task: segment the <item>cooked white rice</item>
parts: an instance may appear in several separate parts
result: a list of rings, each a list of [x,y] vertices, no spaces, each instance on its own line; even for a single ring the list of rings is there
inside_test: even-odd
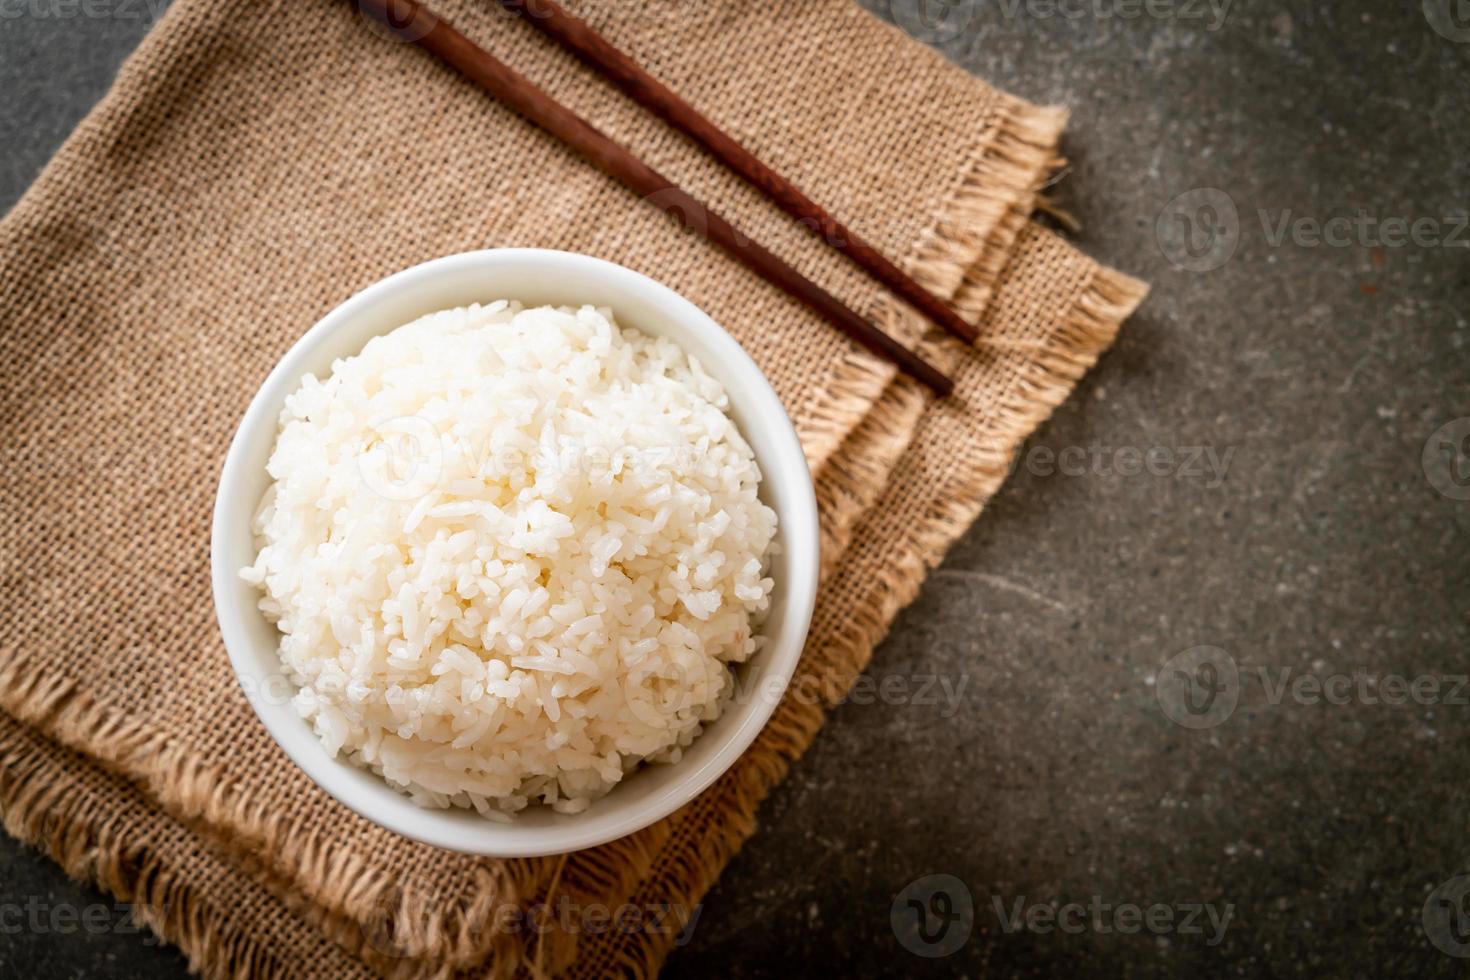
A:
[[[256,517],[259,557],[241,574],[264,591],[259,607],[281,629],[280,661],[297,690],[295,705],[329,751],[371,769],[427,807],[465,806],[497,819],[539,800],[567,813],[583,810],[641,761],[674,761],[730,696],[733,666],[750,658],[763,642],[755,634],[773,583],[764,574],[777,516],[756,497],[761,476],[751,450],[727,414],[724,389],[673,342],[618,327],[606,309],[528,309],[505,301],[436,313],[372,340],[358,356],[337,361],[325,382],[308,375],[286,403],[268,470],[274,481]]]

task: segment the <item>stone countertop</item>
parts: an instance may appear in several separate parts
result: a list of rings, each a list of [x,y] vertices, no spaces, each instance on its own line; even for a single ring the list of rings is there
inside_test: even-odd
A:
[[[1030,100],[1072,106],[1058,206],[1078,219],[1080,247],[1155,287],[1113,350],[1024,449],[1014,476],[896,624],[868,673],[892,694],[845,703],[761,813],[762,827],[707,898],[669,976],[853,975],[1462,976],[1470,861],[1464,814],[1470,799],[1470,410],[1470,25],[1460,0],[1291,0],[863,0],[968,69]],[[15,201],[149,26],[160,0],[96,0],[89,16],[59,0],[29,0],[0,8],[0,207]],[[106,897],[70,883],[50,862],[0,838],[0,976],[185,977],[183,957],[131,931]],[[108,929],[54,928],[52,910],[107,907]]]

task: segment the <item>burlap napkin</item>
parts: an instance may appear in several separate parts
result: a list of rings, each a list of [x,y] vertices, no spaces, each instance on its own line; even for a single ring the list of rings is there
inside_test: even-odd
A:
[[[843,691],[928,570],[1000,483],[1009,454],[1106,345],[1143,290],[1025,222],[1063,118],[990,89],[841,0],[786,5],[605,2],[576,10],[984,325],[985,344],[968,352],[938,341],[933,355],[952,360],[960,391],[940,405],[788,301],[411,48],[374,35],[350,4],[329,0],[243,5],[178,0],[95,111],[0,227],[0,348],[5,355],[2,566],[9,599],[0,626],[0,799],[9,829],[115,893],[153,909],[153,924],[210,975],[349,976],[360,961],[378,972],[412,975],[655,968],[732,852],[752,832],[755,806],[816,733],[825,704]],[[708,793],[673,817],[622,841],[561,859],[493,862],[449,854],[396,839],[330,801],[294,769],[260,728],[233,679],[213,622],[206,575],[209,508],[227,439],[256,386],[294,337],[330,306],[383,274],[435,255],[492,245],[542,245],[599,254],[655,275],[712,312],[759,360],[795,421],[818,480],[827,571],[802,674],[754,748]],[[487,0],[438,4],[468,32],[858,309],[911,338],[922,328],[839,258],[810,242],[748,189]],[[657,924],[597,929],[557,920],[555,909],[631,903],[670,910]],[[545,902],[554,914],[533,928],[525,914]]]

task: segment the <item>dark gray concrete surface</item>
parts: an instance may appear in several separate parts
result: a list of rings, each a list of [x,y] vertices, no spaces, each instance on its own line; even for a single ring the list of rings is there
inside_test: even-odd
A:
[[[671,959],[669,975],[1452,977],[1467,970],[1470,878],[1470,752],[1470,604],[1470,421],[1470,307],[1470,5],[1462,1],[1068,0],[864,0],[969,69],[1027,98],[1074,107],[1058,201],[1082,223],[1076,240],[1095,256],[1154,282],[1154,293],[1095,372],[1028,445],[1013,478],[896,625],[869,672],[890,694],[846,703],[762,812],[762,828],[707,898],[690,942]],[[0,201],[12,202],[108,80],[147,22],[116,17],[47,20],[28,14],[0,19]],[[182,959],[131,934],[0,928],[0,976],[161,977],[184,974]],[[106,903],[8,840],[0,844],[0,902]],[[1406,245],[1394,218],[1419,235]]]

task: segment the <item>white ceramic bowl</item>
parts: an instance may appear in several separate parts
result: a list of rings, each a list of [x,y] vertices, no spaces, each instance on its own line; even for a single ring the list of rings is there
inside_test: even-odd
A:
[[[454,255],[413,267],[372,285],[331,311],[296,343],[267,378],[243,418],[226,458],[213,516],[212,581],[218,619],[233,667],[263,724],[293,762],[328,793],[369,820],[399,834],[434,846],[482,855],[507,857],[555,854],[592,846],[632,833],[671,813],[711,784],[746,750],[768,719],[795,668],[810,622],[817,588],[818,530],[813,486],[794,429],[757,365],[709,316],[665,286],[623,267],[587,256],[547,250],[497,249]],[[237,571],[254,561],[251,519],[269,482],[265,466],[274,445],[281,406],[306,372],[326,376],[334,359],[358,353],[368,340],[429,312],[502,298],[518,299],[529,306],[597,304],[611,307],[621,324],[675,339],[725,385],[736,421],[755,453],[763,475],[762,498],[779,514],[772,609],[763,632],[772,642],[743,669],[742,690],[755,694],[738,700],[697,738],[679,763],[644,765],[583,813],[563,816],[543,806],[531,806],[507,825],[487,820],[472,811],[421,809],[372,773],[329,756],[291,704],[277,654],[278,632],[257,609],[258,591],[240,579]]]

